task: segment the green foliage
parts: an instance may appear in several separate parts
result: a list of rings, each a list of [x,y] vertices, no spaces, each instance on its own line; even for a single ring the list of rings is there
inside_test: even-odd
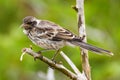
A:
[[[45,19],[53,21],[58,24],[70,30],[76,34],[78,34],[77,31],[77,25],[76,12],[70,7],[75,4],[75,0],[23,0],[0,0],[0,53],[0,80],[37,80],[40,78],[36,75],[39,71],[43,71],[45,74],[47,70],[47,65],[40,61],[35,62],[31,56],[25,55],[23,60],[21,63],[19,59],[21,54],[21,49],[25,47],[30,47],[28,46],[32,44],[35,51],[42,49],[31,43],[31,41],[23,34],[22,29],[18,27],[22,24],[22,19],[26,16],[31,15],[41,19]],[[120,26],[119,28],[120,22],[120,9],[119,11],[120,5],[120,0],[85,0],[85,13],[88,38],[88,42],[95,45],[100,46],[106,49],[108,49],[115,53],[116,54],[112,57],[107,56],[94,54],[91,51],[89,54],[90,61],[92,72],[92,79],[95,80],[120,80],[119,74],[120,72],[120,57],[119,59],[120,53],[120,48],[119,50],[120,44]],[[79,50],[76,46],[74,48],[66,46],[63,50],[73,61],[77,66],[81,70],[81,66]],[[59,80],[63,80],[61,76],[65,77],[65,79],[64,80],[68,79],[62,74],[57,71],[56,72],[56,79],[58,76]],[[50,58],[54,55],[54,51],[50,51],[49,53],[45,51],[44,55]],[[63,65],[64,64],[69,68],[70,68],[66,63],[61,57],[62,56],[58,56],[58,61],[63,61]]]

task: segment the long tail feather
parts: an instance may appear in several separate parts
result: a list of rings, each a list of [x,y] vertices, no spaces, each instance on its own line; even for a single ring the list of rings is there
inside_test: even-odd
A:
[[[99,53],[105,53],[109,55],[113,55],[113,53],[107,50],[93,46],[93,45],[88,44],[84,42],[78,41],[73,41],[75,40],[69,42],[71,42],[71,43],[77,46],[81,46],[80,47],[94,52]]]

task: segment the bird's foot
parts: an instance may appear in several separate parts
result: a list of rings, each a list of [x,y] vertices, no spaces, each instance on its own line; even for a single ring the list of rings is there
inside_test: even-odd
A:
[[[55,64],[62,64],[62,61],[57,61],[53,58],[51,59],[54,63]]]
[[[56,63],[58,62],[54,60],[56,59],[52,58],[51,61],[52,59],[52,63],[53,61],[55,65]]]
[[[36,61],[36,59],[40,57],[41,53],[41,51],[35,52],[38,53],[34,56],[32,57],[34,57],[34,61]]]

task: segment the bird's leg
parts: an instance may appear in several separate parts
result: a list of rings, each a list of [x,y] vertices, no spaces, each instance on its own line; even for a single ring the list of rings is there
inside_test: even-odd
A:
[[[56,56],[59,54],[60,50],[59,48],[55,53],[52,58],[52,61],[54,61]]]
[[[54,49],[44,49],[39,51],[36,53],[41,54],[43,52],[50,51]],[[36,61],[36,57],[34,57],[35,62]]]
[[[55,53],[52,58],[52,61],[56,62],[54,61],[56,56],[59,54],[60,50],[59,48]],[[36,53],[41,54],[43,52],[54,50],[55,49],[44,49],[39,51]],[[36,57],[34,57],[35,62],[36,61]]]

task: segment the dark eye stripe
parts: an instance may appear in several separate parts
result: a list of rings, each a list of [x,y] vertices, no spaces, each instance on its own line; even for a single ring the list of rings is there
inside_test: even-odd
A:
[[[28,22],[26,23],[32,26],[34,26],[38,23],[35,21],[31,22]]]
[[[27,22],[27,24],[32,24],[32,22]]]

